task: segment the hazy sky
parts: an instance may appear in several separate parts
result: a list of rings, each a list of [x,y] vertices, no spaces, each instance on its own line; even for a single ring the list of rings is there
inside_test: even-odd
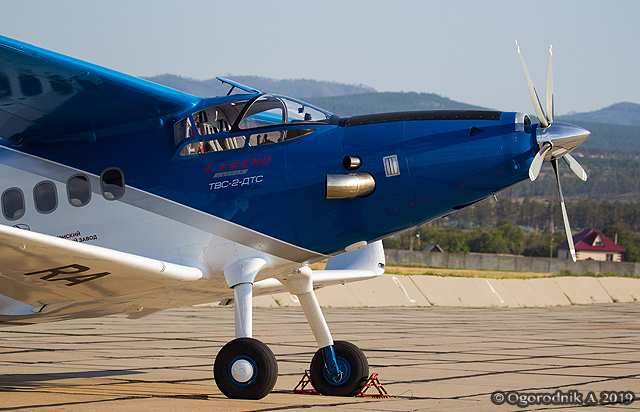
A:
[[[622,101],[640,102],[640,0],[590,1],[387,1],[374,0],[270,1],[64,0],[0,0],[0,34],[133,75],[146,76],[169,73],[202,80],[221,75],[255,75],[279,79],[302,78],[368,85],[379,91],[433,92],[459,101],[497,109],[533,112],[514,42],[518,39],[535,85],[544,101],[548,47],[553,43],[556,114],[594,110]]]

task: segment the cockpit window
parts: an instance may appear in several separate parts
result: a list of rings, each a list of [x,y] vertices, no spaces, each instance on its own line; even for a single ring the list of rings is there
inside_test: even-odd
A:
[[[289,98],[283,98],[287,108],[288,118],[288,123],[292,124],[297,123],[304,123],[308,122],[321,123],[328,123],[331,117],[331,114],[309,105]]]
[[[286,106],[283,100],[277,97],[266,95],[256,100],[245,114],[243,118],[238,125],[238,128],[243,129],[243,130],[276,125],[286,124],[287,120],[287,115]]]
[[[175,123],[174,128],[174,132],[175,144],[179,144],[183,140],[192,136],[193,136],[193,129],[190,117],[187,117]]]
[[[225,150],[237,149],[244,147],[245,141],[244,136],[228,137],[228,132],[249,100],[243,99],[207,108],[199,111],[175,123],[174,127],[175,143],[179,144],[185,139],[189,139],[198,140],[184,146],[180,153],[183,156]],[[203,140],[200,136],[211,136],[210,140]]]
[[[302,102],[287,97],[272,95],[264,95],[253,102],[238,125],[238,128],[243,130],[276,125],[303,123],[329,123],[331,114]]]
[[[180,145],[186,139],[192,140],[179,151],[181,156],[236,149],[251,146],[281,142],[313,133],[316,129],[296,129],[282,128],[278,131],[278,126],[283,126],[299,124],[329,124],[332,114],[302,102],[286,97],[274,95],[262,95],[251,101],[250,106],[243,112],[250,100],[246,99],[226,103],[201,110],[175,123],[174,127],[175,143]],[[245,130],[253,130],[252,134],[242,134],[237,132]],[[254,129],[268,128],[258,134]],[[240,113],[244,113],[242,119],[238,120]]]
[[[316,131],[313,129],[292,129],[288,130],[272,130],[268,132],[258,133],[251,135],[249,141],[249,146],[256,146],[265,144],[276,143],[297,138],[314,132]]]

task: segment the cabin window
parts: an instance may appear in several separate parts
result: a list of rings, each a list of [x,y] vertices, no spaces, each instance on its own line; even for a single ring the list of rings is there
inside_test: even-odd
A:
[[[91,192],[90,183],[88,177],[84,175],[74,175],[68,180],[67,185],[67,191],[69,203],[74,206],[79,207],[83,206],[89,203],[91,196]]]
[[[39,213],[46,214],[53,212],[57,206],[57,193],[56,189],[55,184],[49,181],[44,181],[37,184],[34,188],[34,200],[36,209]]]
[[[8,220],[17,220],[24,216],[25,210],[24,196],[22,191],[17,188],[10,188],[5,191],[2,195],[2,209],[4,217]]]
[[[285,141],[297,138],[314,132],[314,129],[293,129],[289,130],[278,130],[254,134],[250,136],[249,143],[250,146],[254,146],[273,143]]]
[[[104,171],[101,176],[101,185],[102,193],[105,199],[110,200],[116,200],[121,198],[124,194],[125,189],[124,178],[121,170],[116,168],[111,168]]]

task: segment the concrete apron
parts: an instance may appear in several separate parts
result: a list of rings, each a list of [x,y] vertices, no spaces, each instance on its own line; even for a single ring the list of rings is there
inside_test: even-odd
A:
[[[544,307],[582,304],[640,302],[640,279],[620,277],[560,277],[521,279],[498,279],[385,274],[377,278],[318,289],[316,293],[320,305],[324,307],[419,307],[438,306],[447,307]],[[254,307],[299,306],[296,297],[286,293],[254,297]]]

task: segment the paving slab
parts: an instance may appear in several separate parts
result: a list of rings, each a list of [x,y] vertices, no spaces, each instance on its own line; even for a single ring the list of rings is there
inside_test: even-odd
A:
[[[553,280],[563,293],[565,294],[572,304],[590,304],[594,303],[594,292],[599,300],[605,300],[606,303],[611,303],[613,302],[606,291],[598,281],[596,278],[587,278],[592,280],[595,282],[581,282],[579,277],[558,277],[553,279]]]
[[[476,279],[468,277],[448,277],[446,281],[462,305],[466,307],[489,307],[493,306],[494,298],[488,285],[475,282]]]
[[[528,280],[528,282],[536,293],[543,301],[545,306],[562,306],[569,305],[572,303],[553,279],[549,278],[533,278]]]
[[[419,291],[407,276],[386,274],[366,281],[349,283],[342,288],[349,290],[356,299],[359,304],[356,306],[367,307],[392,306],[430,306],[429,302]],[[319,303],[323,304],[322,299],[327,295],[336,295],[341,287],[339,285],[326,288],[320,289],[324,293],[318,294]],[[342,303],[342,307],[349,306]]]
[[[187,411],[200,410],[223,411],[325,410],[360,411],[509,411],[513,410],[580,411],[585,407],[544,405],[528,408],[491,404],[490,396],[495,391],[545,392],[577,390],[583,393],[610,390],[640,392],[640,304],[613,304],[531,308],[468,308],[462,307],[386,308],[324,308],[324,312],[335,339],[348,340],[360,346],[368,357],[372,373],[376,372],[391,397],[385,400],[298,395],[291,393],[317,348],[301,309],[296,307],[258,308],[254,309],[254,336],[268,344],[278,359],[279,375],[274,391],[260,401],[228,400],[219,392],[212,377],[212,364],[218,349],[234,336],[233,307],[204,307],[169,310],[135,321],[116,316],[92,320],[78,320],[0,330],[0,410],[51,411]],[[640,398],[630,405],[590,407],[589,411],[640,411]]]
[[[511,308],[523,307],[514,297],[504,284],[501,279],[484,279],[476,278],[475,281],[480,284],[484,282],[490,290],[492,294],[495,298],[492,306],[499,307],[513,307]]]
[[[436,306],[463,306],[461,299],[459,299],[457,292],[451,285],[449,281],[450,278],[438,276],[411,276],[410,278],[412,281],[431,305]]]
[[[639,300],[633,296],[632,292],[636,283],[640,283],[640,279],[636,279],[617,277],[603,277],[598,279],[599,283],[601,284],[615,302],[636,302]]]
[[[521,307],[539,307],[546,306],[545,302],[538,294],[527,279],[502,279],[501,282],[518,303]]]

